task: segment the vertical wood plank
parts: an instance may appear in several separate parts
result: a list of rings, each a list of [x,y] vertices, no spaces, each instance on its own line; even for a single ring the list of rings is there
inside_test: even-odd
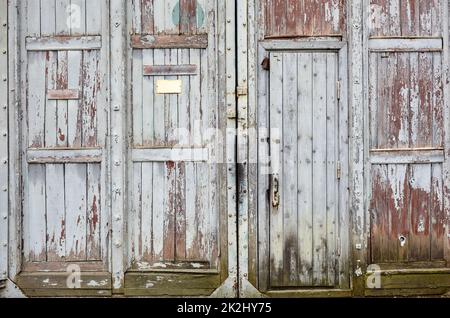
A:
[[[283,178],[281,146],[283,132],[282,118],[283,104],[283,55],[280,53],[271,54],[270,83],[270,101],[271,149],[271,154],[272,172],[274,176],[279,178],[278,182],[280,186],[281,195],[280,200],[280,205],[277,207],[272,206],[270,220],[270,286],[277,286],[282,285],[283,281],[283,214],[284,210],[283,201],[283,188],[282,190]]]
[[[152,232],[153,213],[158,212],[153,209],[153,194],[155,190],[153,188],[153,163],[142,163],[142,170],[137,172],[136,178],[142,177],[142,192],[140,200],[141,200],[142,211],[141,214],[141,222],[140,226],[141,238],[140,246],[142,246],[142,250],[139,250],[140,255],[142,255],[143,259],[148,262],[151,262],[153,258],[152,251],[153,247]],[[143,175],[141,177],[140,173]]]
[[[408,148],[410,143],[410,74],[410,61],[408,53],[398,53],[397,69],[396,88],[395,93],[397,96],[397,101],[399,109],[398,113],[397,140],[397,148]]]
[[[336,266],[338,265],[336,252],[337,248],[337,233],[338,199],[337,166],[339,159],[339,151],[338,142],[339,131],[337,111],[339,106],[337,102],[337,82],[338,78],[337,73],[337,56],[334,52],[326,55],[327,70],[326,68],[326,137],[326,179],[323,181],[326,182],[326,205],[327,221],[326,219],[327,237],[326,243],[328,270],[327,277],[329,286],[334,286],[336,283]]]
[[[185,217],[186,209],[186,187],[191,186],[186,184],[186,170],[185,163],[176,163],[176,181],[175,210],[175,260],[186,260],[186,215]]]
[[[41,8],[40,1],[27,1],[26,5],[27,13],[26,11],[27,18],[26,16],[27,26],[27,35],[30,36],[40,37],[41,35]]]
[[[68,133],[68,101],[60,100],[56,102],[57,112],[57,127],[56,134],[57,132],[56,145],[59,147],[68,147],[68,141],[67,137]],[[57,84],[56,85],[57,89],[68,89],[68,51],[59,51],[58,56]]]
[[[432,130],[433,138],[432,143],[433,147],[439,148],[444,146],[444,134],[445,136],[444,120],[443,80],[442,63],[442,58],[440,53],[433,53],[433,72],[432,70],[433,81],[432,86],[433,84],[432,103],[433,103],[432,110]]]
[[[28,138],[29,142],[28,146],[32,148],[37,148],[44,147],[45,143],[45,118],[46,116],[45,111],[46,95],[45,93],[47,84],[46,83],[47,79],[46,74],[46,52],[37,52],[35,53],[29,53],[28,64],[28,73],[27,77],[28,87],[28,100],[27,104],[28,114]]]
[[[142,251],[142,235],[141,231],[142,229],[141,225],[142,213],[142,197],[142,163],[134,163],[132,170],[132,204],[133,206],[130,213],[129,223],[130,227],[128,239],[129,239],[130,255],[132,263],[136,263],[141,261]],[[151,209],[145,212],[151,215],[152,211]],[[152,234],[153,229],[151,227],[149,230],[150,234]]]
[[[165,99],[164,95],[158,94],[154,91],[153,107],[154,125],[154,146],[162,146],[166,145],[166,141],[165,136],[166,136],[165,127]],[[164,56],[164,50],[156,49],[154,52],[154,65],[164,65],[165,61]],[[159,80],[164,79],[164,77],[158,76],[154,78],[155,82]]]
[[[153,65],[154,61],[153,50],[144,50],[142,54],[142,62],[136,61],[136,67],[141,67],[136,77],[140,76],[136,83],[142,85],[142,92],[139,91],[139,85],[137,88],[136,94],[142,94],[141,100],[137,99],[137,103],[141,102],[141,110],[138,111],[134,117],[137,126],[139,121],[142,126],[142,139],[141,144],[150,146],[154,144],[155,134],[155,125],[159,125],[154,120],[155,113],[157,113],[157,107],[161,106],[156,103],[154,88],[155,83],[153,77],[142,77],[142,65]],[[163,112],[163,110],[158,110],[158,112]]]
[[[46,245],[47,242],[46,237],[47,236],[46,221],[46,169],[45,165],[30,165],[28,172],[29,190],[28,198],[29,206],[34,208],[25,211],[26,215],[23,217],[26,221],[26,232],[30,236],[24,239],[29,241],[28,247],[29,251],[25,250],[29,261],[34,262],[41,262],[47,260]]]
[[[313,259],[313,282],[315,286],[325,286],[327,283],[327,269],[328,271],[326,244],[322,244],[327,240],[326,218],[327,214],[326,205],[326,200],[327,192],[322,189],[323,185],[327,180],[326,171],[327,149],[326,130],[326,92],[323,88],[323,83],[326,83],[326,70],[327,64],[326,55],[322,53],[313,53],[313,89],[316,93],[313,96],[313,246],[314,250]]]
[[[45,106],[45,147],[55,147],[57,144],[57,101],[47,99]],[[48,51],[46,58],[46,68],[47,82],[46,91],[50,89],[56,89],[57,85],[57,52],[53,51]]]
[[[70,35],[70,19],[68,19],[67,13],[70,8],[70,0],[56,0],[56,5],[55,9],[56,13],[56,35]]]
[[[66,236],[65,232],[66,224],[65,212],[64,169],[64,165],[58,164],[50,164],[46,166],[46,202],[47,238],[47,261],[51,262],[54,261],[63,261],[65,256],[65,247]]]
[[[98,68],[99,64],[98,55],[98,51],[84,51],[83,94],[82,119],[82,143],[83,147],[95,147],[97,144],[97,101],[99,85],[99,75]]]
[[[100,0],[93,1],[89,0],[71,0],[71,6],[69,11],[68,9],[68,14],[67,18],[70,22],[71,35],[76,36],[85,35],[86,31],[86,2],[100,2]]]
[[[418,2],[415,0],[403,0],[400,6],[401,35],[406,36],[412,36],[417,34],[417,21],[419,14],[419,9],[417,6]]]
[[[418,111],[417,142],[416,147],[428,147],[432,145],[433,138],[432,127],[433,106],[432,105],[433,83],[433,70],[432,53],[419,53],[418,87],[419,91],[419,106]]]
[[[431,165],[425,164],[415,164],[411,166],[411,172],[410,185],[411,189],[410,222],[410,243],[409,247],[408,260],[413,261],[426,261],[430,260],[430,213],[431,175]]]
[[[313,252],[313,234],[312,230],[313,222],[313,192],[312,187],[313,171],[312,167],[313,159],[313,125],[313,104],[312,106],[313,84],[312,53],[299,53],[298,70],[298,89],[299,93],[298,116],[298,164],[297,176],[298,180],[298,226],[299,266],[300,284],[312,286]]]
[[[86,246],[86,259],[90,261],[101,260],[101,250],[100,235],[101,230],[100,227],[102,214],[101,195],[101,165],[97,164],[87,164],[87,223]]]
[[[163,256],[165,261],[175,261],[175,200],[176,190],[175,186],[176,178],[176,171],[174,162],[166,162],[165,165],[165,172],[164,179],[165,177],[164,200],[164,209],[162,212],[164,216],[163,239]]]
[[[68,101],[67,122],[67,146],[77,148],[81,147],[82,141],[82,100],[72,100]],[[83,53],[80,51],[68,51],[68,88],[82,90],[83,82],[82,72],[83,68]]]
[[[157,34],[164,34],[165,32],[165,18],[166,0],[157,0],[159,1],[154,1],[153,7],[154,11],[154,33]]]
[[[197,8],[197,0],[179,0],[180,14],[180,26],[179,26],[181,34],[195,34],[197,29],[197,14],[196,16]]]
[[[154,163],[153,168],[153,235],[153,239],[154,261],[156,262],[163,261],[164,253],[163,255],[164,241],[164,218],[165,192],[165,187],[166,182],[165,177],[165,163]]]
[[[294,53],[283,53],[283,76],[284,80],[282,90],[283,102],[282,116],[283,118],[283,129],[286,133],[283,134],[283,182],[282,186],[283,192],[282,196],[284,209],[283,216],[283,245],[284,249],[283,262],[283,286],[296,286],[298,281],[298,269],[297,265],[298,255],[298,227],[297,210],[298,206],[297,199],[298,199],[297,190],[298,186],[297,181],[297,164],[298,160],[297,137],[298,120],[297,113],[298,109],[297,102],[297,90],[298,86],[297,79],[297,55]]]
[[[67,164],[65,168],[65,187],[66,231],[66,261],[81,261],[86,260],[86,238],[87,222],[86,218],[87,214],[86,190],[87,174],[87,168],[86,164]]]
[[[197,188],[194,186],[196,183],[196,163],[185,163],[185,176],[187,185],[185,194],[186,198],[186,223],[185,227],[186,235],[186,260],[199,260],[200,258],[199,250],[198,231],[198,217],[196,207]]]
[[[55,35],[56,25],[56,15],[55,0],[40,0],[41,4],[40,8],[41,10],[41,36],[53,36]]]
[[[419,123],[420,119],[419,104],[419,54],[415,52],[410,54],[410,102],[409,100],[410,108],[410,137],[409,135],[410,143],[410,147],[417,147],[419,143],[418,136],[419,138]]]
[[[379,125],[378,117],[378,113],[379,109],[378,105],[379,91],[378,84],[379,86],[378,71],[378,63],[379,59],[377,54],[371,53],[369,59],[369,82],[368,91],[369,105],[370,127],[370,149],[374,149],[378,148],[378,123]]]
[[[136,26],[136,29],[137,33],[140,29],[143,35],[144,34],[153,34],[154,32],[154,7],[153,0],[135,0],[136,2],[136,6],[135,8],[137,17],[140,15],[140,18],[137,18]],[[141,1],[142,3],[140,8],[141,12],[140,14],[139,10],[137,2]],[[142,24],[142,29],[141,27],[138,23],[139,19],[140,20]]]
[[[150,83],[146,82],[150,81],[142,75],[143,65],[143,55],[146,54],[143,50],[133,50],[132,65],[132,109],[133,139],[133,146],[143,146],[143,123],[144,119],[143,112],[143,108],[150,109],[153,115],[153,105],[146,100],[144,103],[145,96],[151,95],[151,99],[153,99],[153,86],[149,87]],[[144,82],[146,83],[144,90]]]
[[[371,262],[376,263],[385,262],[385,238],[387,229],[386,227],[387,195],[386,188],[388,180],[387,167],[379,165],[377,166],[373,166],[371,176],[372,182],[371,189],[372,197],[370,206],[371,214],[371,231],[370,235],[371,241]]]
[[[443,189],[442,166],[439,164],[432,164],[431,197],[431,231],[430,235],[431,245],[431,260],[441,260],[445,259],[444,254],[445,222],[445,215],[443,205]]]
[[[85,5],[86,7],[86,35],[102,35],[102,19],[105,19],[106,17],[102,10],[102,0],[91,1],[87,0]]]

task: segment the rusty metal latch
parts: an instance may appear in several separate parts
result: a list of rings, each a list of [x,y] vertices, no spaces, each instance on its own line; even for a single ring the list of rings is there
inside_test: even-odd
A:
[[[278,175],[273,174],[272,177],[271,185],[272,191],[271,198],[272,196],[272,205],[274,208],[278,208],[280,204],[279,182],[279,180]]]
[[[337,81],[337,100],[340,101],[341,99],[341,82],[339,81]]]

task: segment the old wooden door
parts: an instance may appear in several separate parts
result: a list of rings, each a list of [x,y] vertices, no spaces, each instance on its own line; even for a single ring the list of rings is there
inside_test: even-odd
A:
[[[128,270],[125,281],[125,294],[130,295],[210,295],[221,283],[225,269],[221,263],[225,258],[224,249],[220,254],[219,234],[225,236],[224,227],[219,227],[220,216],[219,203],[226,197],[220,186],[221,164],[214,159],[224,144],[216,144],[216,132],[220,129],[217,93],[218,54],[216,47],[217,40],[215,23],[218,1],[174,0],[156,1],[137,0],[128,2],[132,18],[131,55],[131,75],[130,134],[129,151],[130,161],[128,177],[130,188],[129,192],[128,243]]]
[[[339,286],[339,227],[343,225],[339,220],[341,209],[345,208],[345,200],[339,196],[346,193],[340,183],[342,166],[345,162],[345,151],[340,139],[340,78],[342,74],[339,64],[341,57],[338,51],[304,51],[278,51],[270,53],[269,96],[270,113],[271,190],[269,223],[270,284],[270,288],[291,287],[332,287]]]
[[[23,196],[23,271],[19,278],[19,285],[31,295],[47,290],[44,294],[55,295],[59,290],[72,287],[67,285],[67,273],[83,271],[92,273],[84,277],[80,285],[74,279],[74,285],[84,290],[90,281],[96,296],[105,292],[101,289],[110,289],[110,278],[108,274],[109,236],[109,218],[107,198],[106,165],[108,154],[106,138],[109,106],[107,94],[108,88],[108,35],[109,9],[107,1],[29,0],[20,2],[21,55],[22,117],[22,134],[20,142],[22,158]]]
[[[345,1],[320,1],[330,10],[329,14],[315,6],[309,7],[296,1],[265,1],[261,9],[259,37],[258,68],[258,127],[259,168],[258,181],[259,268],[258,284],[259,290],[270,293],[287,291],[295,293],[304,289],[349,289],[348,234],[349,230],[348,213],[348,116],[346,91],[347,83],[347,45],[345,39]],[[269,139],[265,138],[264,130],[267,126]]]
[[[448,186],[448,128],[445,124],[448,112],[445,88],[447,79],[443,41],[445,8],[444,1],[435,0],[423,2],[419,5],[410,4],[402,8],[392,5],[392,1],[377,2],[372,0],[372,17],[369,32],[369,61],[368,70],[369,78],[368,95],[370,131],[370,166],[367,170],[371,172],[370,229],[370,262],[382,268],[423,268],[448,267],[449,253],[449,238],[447,234]],[[381,23],[386,16],[390,17],[390,23]],[[402,37],[401,41],[391,37]]]

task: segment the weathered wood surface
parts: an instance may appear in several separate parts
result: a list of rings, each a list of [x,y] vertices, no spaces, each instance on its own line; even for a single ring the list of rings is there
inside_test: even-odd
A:
[[[24,111],[22,144],[27,155],[23,163],[26,182],[23,193],[25,201],[23,214],[24,268],[31,270],[55,269],[65,272],[64,262],[98,262],[94,267],[100,271],[108,260],[103,256],[107,256],[104,225],[109,222],[104,203],[106,186],[105,177],[105,146],[107,107],[103,94],[106,88],[103,36],[106,30],[102,22],[108,14],[106,1],[52,1],[25,1],[19,14],[24,17],[22,25],[25,47],[23,47],[27,71],[23,80],[27,85],[22,103]],[[75,10],[80,16],[69,16]]]
[[[320,36],[345,36],[346,33],[347,1],[341,0],[267,0],[263,1],[265,13],[265,37],[297,37]]]
[[[0,240],[1,244],[0,249],[0,281],[6,280],[8,272],[8,243],[9,239],[8,234],[9,206],[9,187],[8,182],[9,178],[8,165],[8,153],[9,149],[8,144],[8,140],[9,136],[6,130],[8,126],[8,77],[8,26],[3,23],[7,21],[8,5],[7,1],[0,1],[0,87],[0,126],[4,131],[0,136],[0,155],[1,157],[0,166]]]
[[[381,52],[370,53],[369,68],[370,85],[369,90],[370,126],[370,141],[372,169],[372,196],[370,208],[371,222],[371,261],[375,263],[380,262],[395,262],[438,261],[444,259],[444,250],[446,219],[444,211],[443,165],[446,159],[444,155],[444,129],[443,69],[441,52],[430,52],[424,47],[418,49],[412,41],[407,46],[412,52],[403,52],[403,47],[392,46],[392,50],[384,48]]]
[[[318,53],[271,53],[270,87],[271,131],[279,130],[279,137],[272,135],[271,152],[273,156],[272,166],[278,179],[280,200],[279,206],[273,207],[270,219],[271,287],[332,286],[339,284],[336,280],[337,231],[338,209],[337,201],[338,189],[338,139],[339,133],[338,112],[338,62],[337,53]]]
[[[443,1],[439,0],[420,1],[414,0],[407,0],[400,2],[396,0],[370,0],[369,17],[369,36],[402,36],[406,37],[419,36],[442,36],[443,32]]]

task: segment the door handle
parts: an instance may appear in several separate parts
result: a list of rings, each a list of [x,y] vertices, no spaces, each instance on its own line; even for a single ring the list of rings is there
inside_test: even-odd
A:
[[[272,191],[271,195],[272,205],[274,208],[278,208],[280,204],[279,182],[279,178],[278,175],[272,175],[271,185]]]

